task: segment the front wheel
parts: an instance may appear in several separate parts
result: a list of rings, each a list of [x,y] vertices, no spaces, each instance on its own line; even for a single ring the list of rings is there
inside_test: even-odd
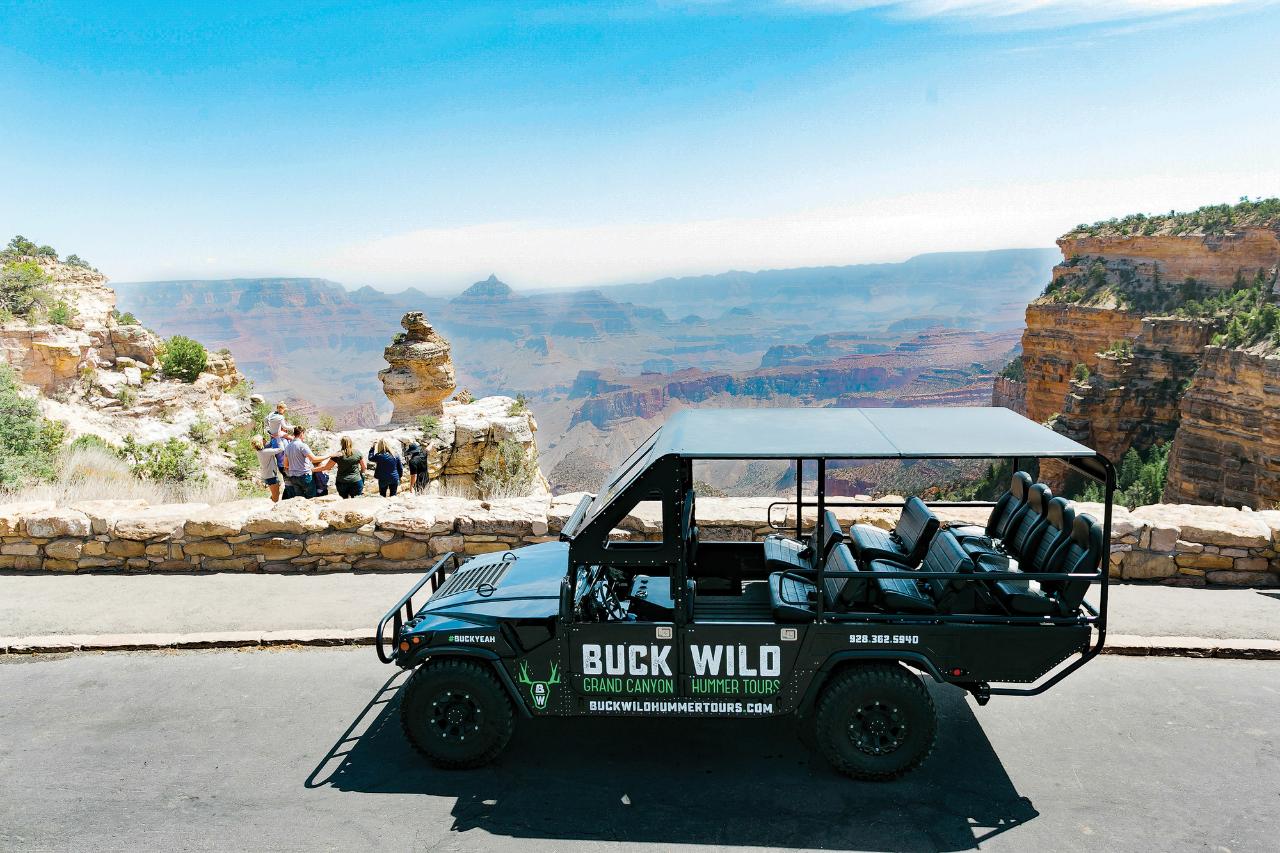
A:
[[[509,697],[487,666],[467,660],[447,659],[429,663],[417,669],[407,682],[401,700],[400,714],[403,729],[410,742],[435,766],[447,769],[461,769],[479,767],[492,761],[507,745],[514,730],[514,712]]]
[[[823,690],[814,717],[813,739],[819,750],[838,771],[857,779],[882,781],[899,777],[922,763],[933,748],[936,737],[936,713],[931,697],[919,678],[898,664],[876,664],[848,669],[833,678]]]

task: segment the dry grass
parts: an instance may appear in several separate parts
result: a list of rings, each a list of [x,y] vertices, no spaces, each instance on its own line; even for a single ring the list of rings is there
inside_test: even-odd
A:
[[[61,462],[58,478],[52,482],[28,487],[17,491],[0,494],[0,501],[51,501],[58,505],[66,505],[77,501],[102,499],[123,500],[143,500],[150,504],[181,503],[192,502],[214,504],[235,500],[240,497],[237,484],[228,478],[216,477],[202,483],[158,482],[143,480],[135,476],[127,463],[104,449],[89,447],[66,451]]]

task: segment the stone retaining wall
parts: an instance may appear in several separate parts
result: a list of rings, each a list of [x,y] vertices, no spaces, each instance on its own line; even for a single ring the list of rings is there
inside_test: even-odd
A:
[[[267,499],[252,499],[211,507],[199,504],[150,506],[128,501],[88,501],[61,508],[45,503],[0,505],[0,570],[72,572],[305,572],[410,570],[426,568],[443,552],[473,555],[554,539],[581,495],[484,501],[406,495],[391,499],[365,497],[344,501],[332,496],[311,501],[296,499],[273,505]],[[1128,580],[1154,580],[1177,585],[1280,586],[1280,511],[1256,512],[1219,507],[1157,505],[1114,512],[1111,576]],[[704,540],[755,540],[769,532],[767,514],[772,498],[708,498],[698,501],[699,526]],[[661,535],[657,507],[644,506],[623,522],[618,538],[651,539]],[[842,525],[861,521],[889,528],[898,514],[892,510],[854,507],[838,511]],[[940,511],[948,523],[983,523],[987,510]],[[1078,507],[1102,518],[1098,504]],[[777,507],[774,520],[782,521],[783,507]]]

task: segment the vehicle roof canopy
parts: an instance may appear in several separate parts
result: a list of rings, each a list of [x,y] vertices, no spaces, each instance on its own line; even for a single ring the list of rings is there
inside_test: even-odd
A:
[[[610,475],[581,516],[577,527],[563,531],[570,537],[590,523],[656,461],[670,457],[693,459],[773,459],[1060,458],[1091,476],[1104,480],[1108,464],[1093,450],[1023,416],[1002,407],[937,407],[933,408],[794,408],[685,410],[674,415]]]
[[[671,417],[657,434],[648,458],[656,459],[666,455],[706,459],[751,458],[975,458],[1021,457],[1064,458],[1097,456],[1095,451],[1008,409],[997,407],[947,407],[943,408],[818,408],[685,410]]]

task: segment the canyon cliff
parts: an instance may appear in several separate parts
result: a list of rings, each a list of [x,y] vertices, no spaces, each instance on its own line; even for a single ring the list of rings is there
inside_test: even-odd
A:
[[[1057,241],[1063,257],[1043,295],[1027,306],[1022,361],[1025,385],[1012,381],[999,385],[994,402],[1016,408],[1117,461],[1132,447],[1141,451],[1171,443],[1164,499],[1177,502],[1222,503],[1270,509],[1280,498],[1280,358],[1276,282],[1280,259],[1280,202],[1269,200],[1159,217],[1134,217],[1077,228]]]

